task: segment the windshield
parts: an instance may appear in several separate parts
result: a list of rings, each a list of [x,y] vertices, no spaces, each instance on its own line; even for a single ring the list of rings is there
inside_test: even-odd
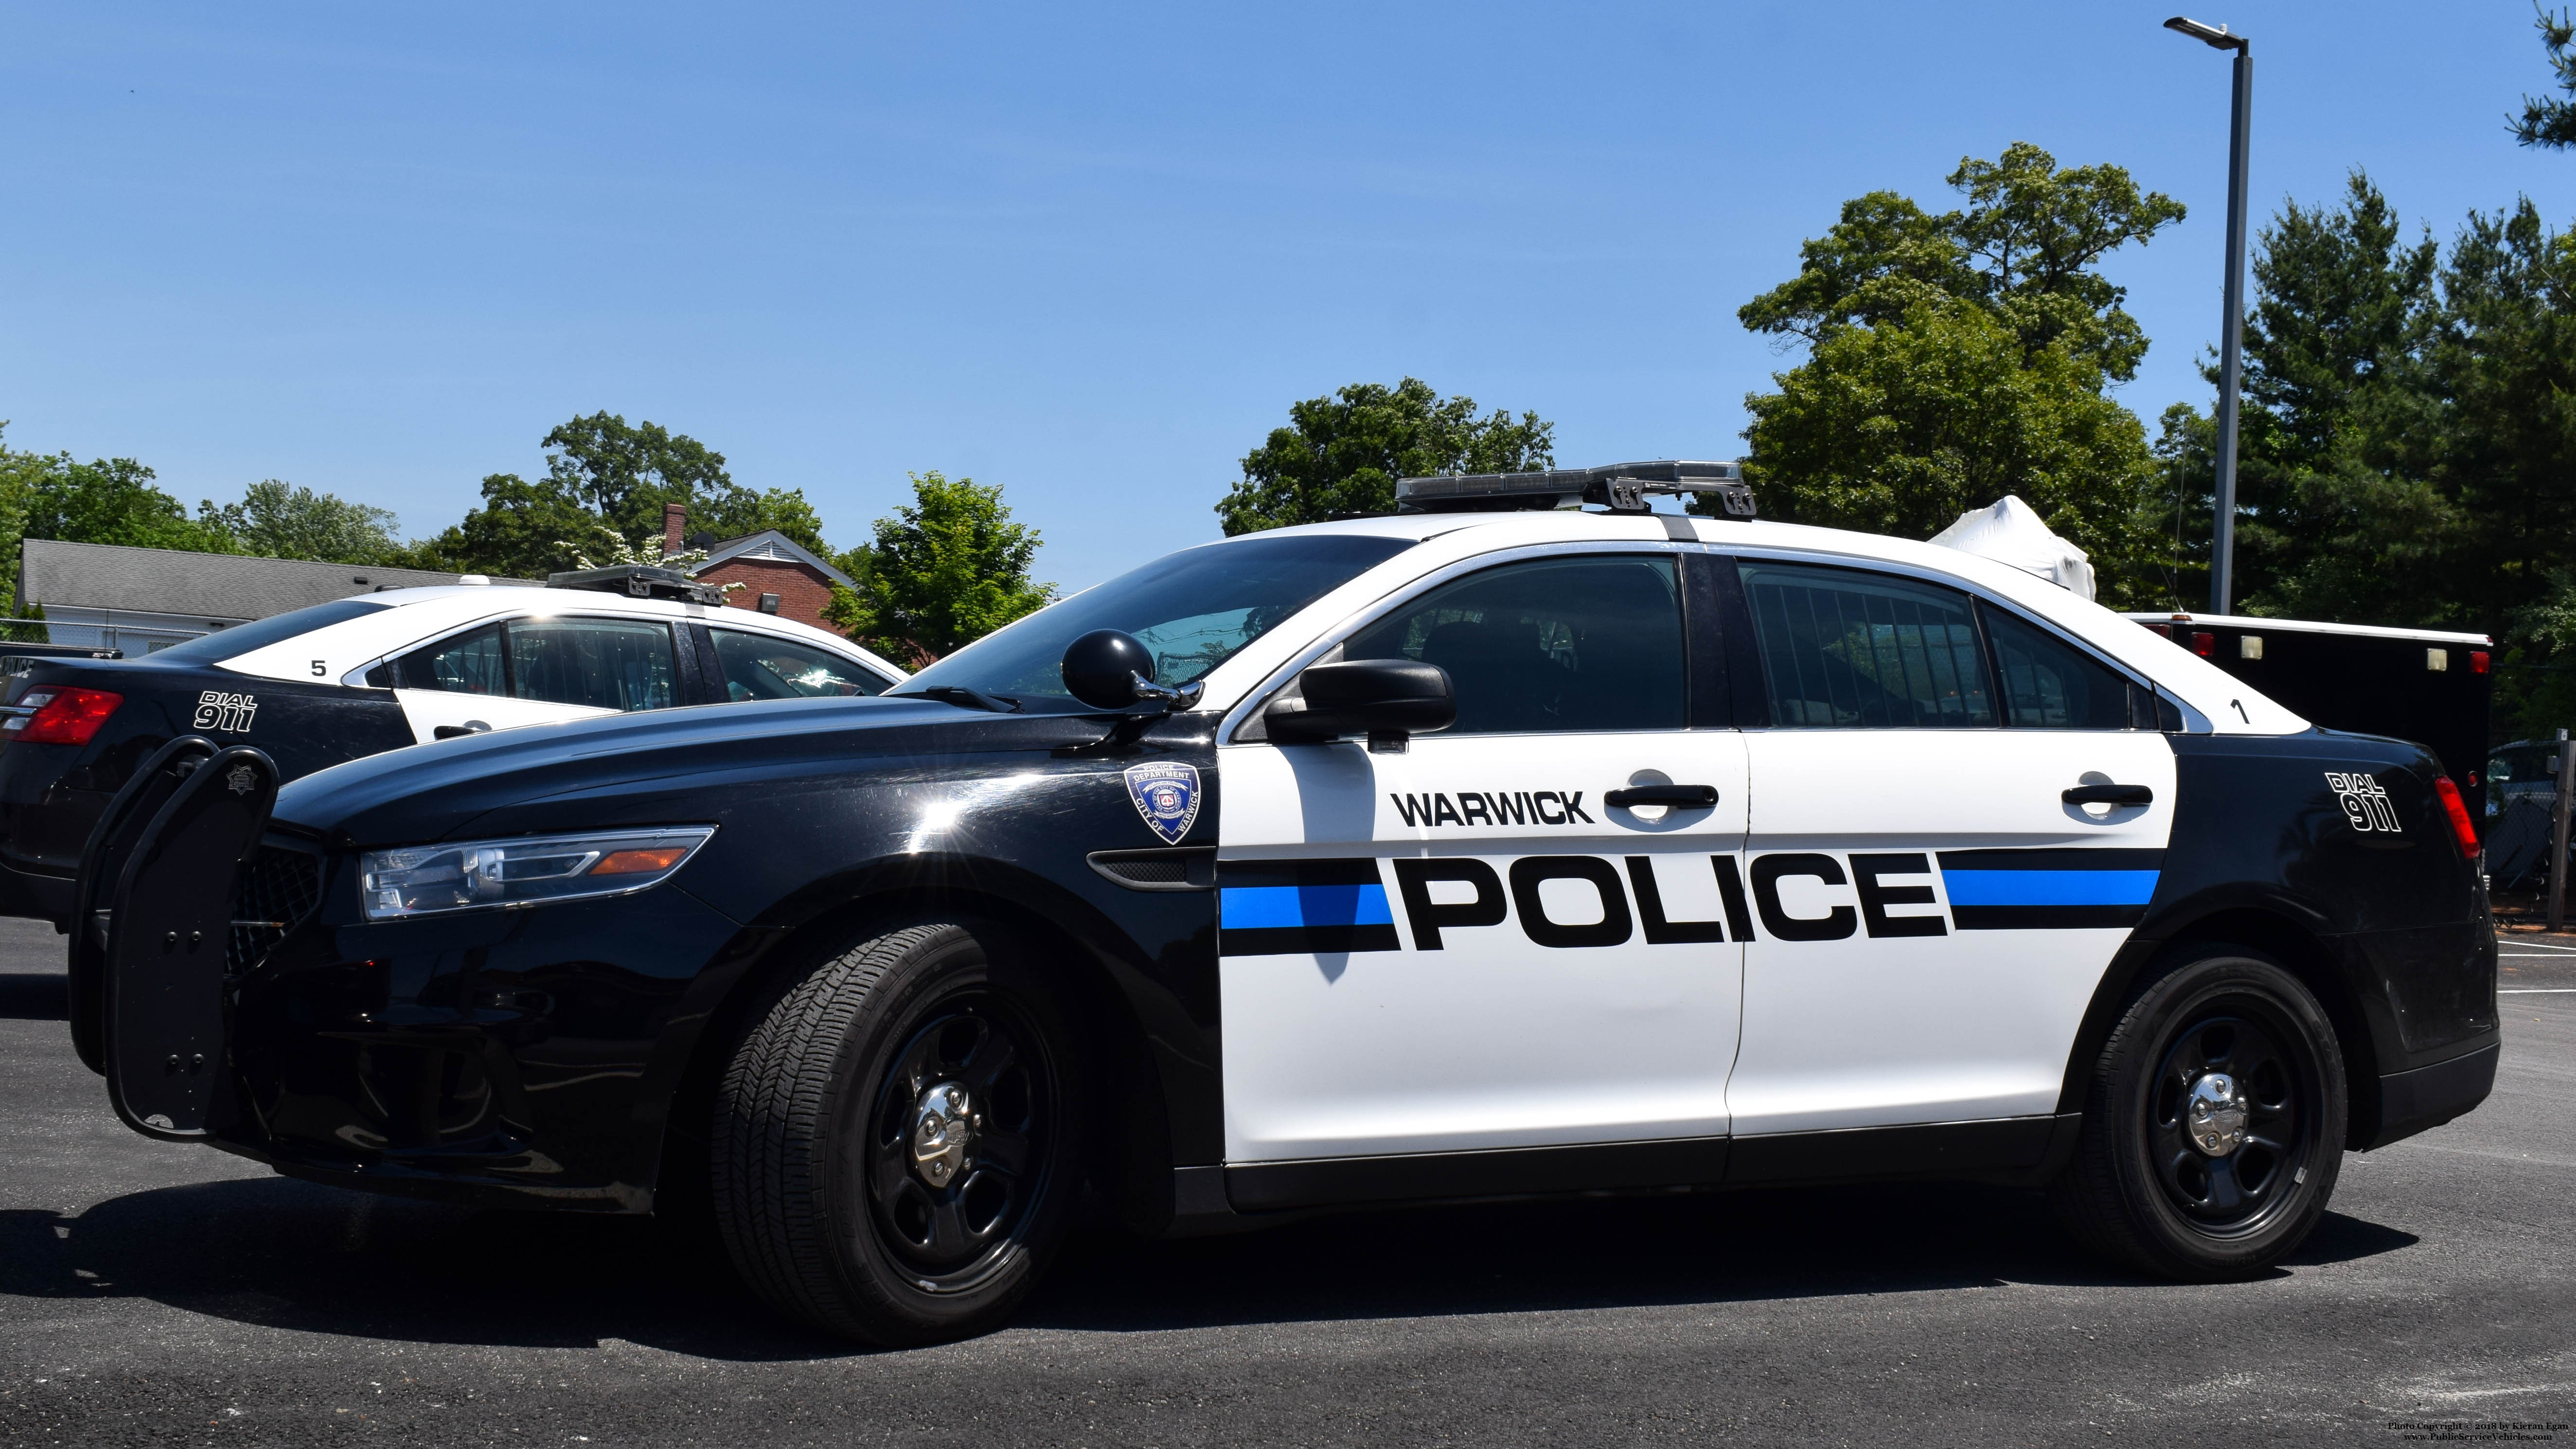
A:
[[[1157,659],[1156,682],[1175,687],[1201,678],[1246,645],[1326,593],[1405,549],[1415,541],[1360,534],[1253,537],[1178,552],[1054,605],[996,632],[915,674],[898,692],[906,695],[960,687],[1045,708],[1079,707],[1068,696],[1059,668],[1070,641],[1095,629],[1114,628],[1136,636]]]
[[[215,662],[228,660],[317,629],[347,621],[392,605],[352,598],[334,601],[226,628],[158,650],[148,656],[155,662]]]
[[[2498,750],[2489,760],[2489,779],[2497,784],[2510,783],[2554,782],[2555,770],[2554,750],[2547,745],[2510,747]]]

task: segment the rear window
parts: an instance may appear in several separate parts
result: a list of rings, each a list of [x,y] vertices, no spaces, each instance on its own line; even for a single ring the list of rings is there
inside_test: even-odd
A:
[[[393,606],[360,598],[350,598],[329,602],[238,625],[151,652],[153,661],[212,663],[228,660],[286,640]]]

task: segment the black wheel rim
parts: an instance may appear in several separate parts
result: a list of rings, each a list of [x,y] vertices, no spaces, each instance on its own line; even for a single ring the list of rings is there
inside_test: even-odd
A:
[[[1045,1180],[1056,1106],[1054,1076],[1037,1032],[1007,1003],[987,992],[949,998],[929,1008],[883,1074],[870,1116],[864,1167],[871,1225],[880,1244],[927,1290],[952,1292],[969,1290],[1009,1263],[1046,1185]],[[915,1132],[924,1095],[944,1084],[963,1088],[975,1121],[965,1162],[945,1184],[930,1181],[914,1157]]]
[[[2314,1069],[2294,1030],[2268,1013],[2235,1003],[2197,1013],[2169,1039],[2146,1106],[2147,1147],[2156,1179],[2170,1205],[2198,1230],[2213,1236],[2240,1236],[2260,1230],[2288,1210],[2304,1177],[2318,1108]],[[2193,1143],[2187,1129],[2188,1100],[2195,1083],[2215,1072],[2238,1082],[2246,1113],[2243,1144],[2222,1155],[2211,1155]]]

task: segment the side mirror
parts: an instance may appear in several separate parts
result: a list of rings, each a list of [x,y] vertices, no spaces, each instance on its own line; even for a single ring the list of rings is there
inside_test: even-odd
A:
[[[1069,693],[1080,702],[1101,710],[1122,710],[1138,702],[1137,679],[1152,682],[1157,664],[1151,651],[1130,634],[1114,629],[1099,629],[1080,636],[1067,647],[1060,666]]]
[[[1165,714],[1193,707],[1202,695],[1205,683],[1197,681],[1173,690],[1155,683],[1156,661],[1151,651],[1132,635],[1113,629],[1100,629],[1081,635],[1069,645],[1059,664],[1069,693],[1082,703],[1104,711],[1123,711],[1140,704],[1159,706]]]
[[[1399,658],[1314,665],[1298,677],[1303,701],[1277,701],[1265,708],[1263,719],[1270,739],[1284,744],[1330,741],[1355,732],[1368,735],[1371,749],[1400,749],[1412,734],[1445,729],[1454,723],[1457,711],[1448,674],[1440,666]]]

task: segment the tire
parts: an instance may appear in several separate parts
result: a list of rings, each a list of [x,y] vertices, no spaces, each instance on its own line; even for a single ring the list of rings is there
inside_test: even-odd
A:
[[[969,1337],[1001,1325],[1032,1287],[1062,1234],[1078,1189],[1081,1096],[1061,997],[991,923],[954,919],[871,932],[778,987],[736,1048],[716,1089],[709,1159],[717,1227],[744,1282],[776,1308],[832,1332],[889,1348]]]
[[[2229,947],[2209,946],[2142,989],[2111,1033],[2092,1069],[2075,1156],[2050,1191],[2067,1229],[2093,1249],[2155,1275],[2186,1281],[2229,1281],[2259,1275],[2303,1241],[2321,1216],[2336,1182],[2346,1133],[2348,1099],[2344,1066],[2331,1025],[2314,995],[2277,963]],[[2191,1088],[2214,1077],[2201,1126],[2207,1145],[2194,1143]],[[2245,1113],[2240,1133],[2227,1131],[2236,1105]],[[2220,1089],[2235,1083],[2235,1105]]]

